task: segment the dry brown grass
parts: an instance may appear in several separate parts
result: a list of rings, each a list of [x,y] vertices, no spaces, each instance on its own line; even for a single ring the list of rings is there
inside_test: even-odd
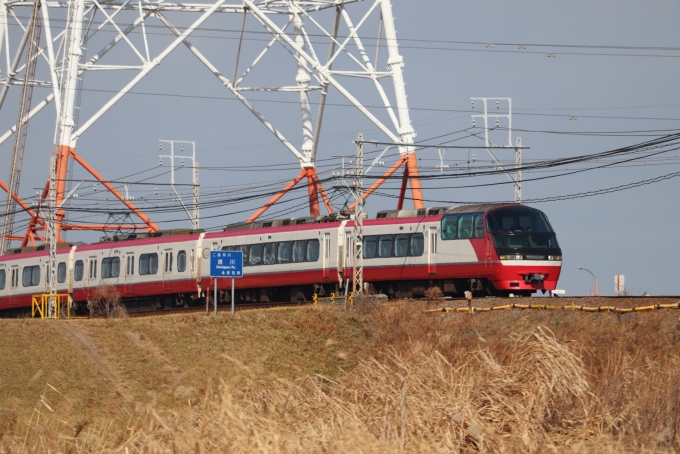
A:
[[[341,314],[331,308],[302,309],[298,317],[250,315],[261,319],[256,336],[273,336],[269,331],[304,330],[318,330],[315,348],[337,359],[349,355],[352,361],[338,359],[335,371],[313,368],[297,375],[274,373],[267,357],[256,358],[241,351],[222,351],[216,364],[227,363],[219,375],[212,374],[201,388],[176,379],[150,393],[145,400],[132,391],[135,400],[115,399],[105,415],[68,420],[78,403],[63,392],[46,386],[39,395],[32,416],[6,404],[0,430],[0,451],[7,452],[251,452],[508,452],[677,452],[680,447],[677,431],[680,426],[680,340],[674,312],[635,314],[621,318],[613,314],[497,313],[472,316],[461,314],[421,315],[426,302],[363,306],[363,314]],[[336,330],[347,319],[353,335],[362,334],[359,352]],[[170,351],[149,328],[145,341],[162,351]],[[116,375],[123,376],[121,366],[114,366]],[[337,369],[343,363],[346,373]]]

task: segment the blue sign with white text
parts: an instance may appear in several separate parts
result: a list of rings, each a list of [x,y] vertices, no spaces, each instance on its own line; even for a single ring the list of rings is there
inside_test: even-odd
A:
[[[243,275],[243,252],[239,251],[210,251],[210,276],[213,277],[241,278]]]

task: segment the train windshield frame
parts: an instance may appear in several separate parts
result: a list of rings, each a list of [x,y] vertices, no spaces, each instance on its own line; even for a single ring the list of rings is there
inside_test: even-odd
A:
[[[527,207],[501,207],[488,212],[486,217],[487,231],[492,235],[498,254],[522,252],[540,254],[538,253],[561,255],[561,250],[554,231],[546,215],[541,211]]]

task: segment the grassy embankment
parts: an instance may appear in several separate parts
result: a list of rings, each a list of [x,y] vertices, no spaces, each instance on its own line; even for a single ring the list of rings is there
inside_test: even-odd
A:
[[[672,452],[680,447],[680,341],[676,310],[628,315],[525,311],[469,315],[457,314],[421,315],[427,303],[410,301],[344,313],[333,307],[310,307],[244,312],[231,316],[184,315],[138,319],[53,321],[29,320],[0,320],[0,452],[318,452],[465,452]]]

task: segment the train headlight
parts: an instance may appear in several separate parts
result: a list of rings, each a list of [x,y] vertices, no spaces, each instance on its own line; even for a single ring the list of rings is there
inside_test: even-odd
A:
[[[515,254],[517,255],[501,255],[500,258],[502,260],[523,260],[523,255],[519,254]]]
[[[562,256],[558,255],[549,255],[548,258],[549,261],[562,261]]]

